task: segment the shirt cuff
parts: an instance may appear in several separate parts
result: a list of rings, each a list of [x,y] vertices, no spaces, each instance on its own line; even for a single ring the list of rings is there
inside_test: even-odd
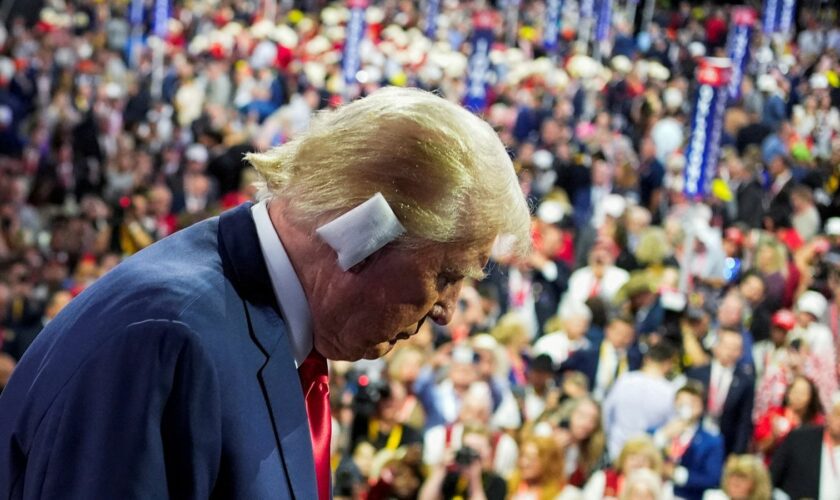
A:
[[[540,271],[544,278],[549,281],[553,281],[557,279],[558,275],[558,269],[556,263],[549,259],[542,267]]]
[[[675,468],[672,479],[677,486],[682,486],[686,484],[689,476],[689,472],[684,466],[679,466]]]
[[[653,437],[654,445],[659,449],[665,449],[668,444],[668,439],[665,434],[662,430],[659,430],[654,433]]]

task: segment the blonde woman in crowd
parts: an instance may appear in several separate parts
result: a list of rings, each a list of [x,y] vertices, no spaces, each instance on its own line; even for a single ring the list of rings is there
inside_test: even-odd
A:
[[[595,472],[587,483],[583,491],[583,499],[588,500],[594,500],[624,498],[630,494],[633,499],[630,486],[630,478],[638,471],[650,471],[656,478],[661,477],[663,462],[662,456],[651,438],[645,434],[627,441],[622,449],[620,454],[612,467]],[[656,489],[657,495],[651,498],[661,499],[671,498],[671,494],[666,497],[662,496],[662,485],[660,479]]]
[[[773,495],[770,477],[767,469],[761,459],[753,455],[732,455],[727,461],[724,469],[720,490],[710,490],[705,493],[704,500],[720,500],[724,499],[739,500],[769,500],[777,497]]]
[[[656,473],[648,469],[639,469],[628,475],[624,490],[618,500],[664,500],[666,497],[662,494],[663,487],[661,477]]]
[[[576,500],[580,498],[579,490],[567,484],[564,468],[563,450],[554,439],[548,436],[526,436],[520,444],[521,450],[517,469],[509,482],[510,500]]]

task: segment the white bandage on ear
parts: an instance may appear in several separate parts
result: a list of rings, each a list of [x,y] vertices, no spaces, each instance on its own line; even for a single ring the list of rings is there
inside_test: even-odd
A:
[[[316,231],[319,236],[337,252],[339,265],[345,272],[370,256],[405,232],[404,228],[400,223],[390,206],[381,193],[376,193],[373,197],[330,222],[320,227]]]

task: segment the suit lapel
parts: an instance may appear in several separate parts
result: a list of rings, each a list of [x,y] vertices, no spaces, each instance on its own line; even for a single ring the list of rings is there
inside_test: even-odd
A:
[[[221,215],[219,225],[219,245],[225,275],[230,280],[244,304],[251,338],[267,358],[265,362],[256,372],[270,415],[279,453],[295,498],[306,499],[317,497],[317,486],[309,427],[303,395],[285,326],[282,321],[263,256],[250,209],[251,203],[246,203]]]
[[[744,388],[745,388],[738,368],[736,368],[733,373],[732,381],[729,388],[724,404],[723,411],[729,410],[736,405]]]

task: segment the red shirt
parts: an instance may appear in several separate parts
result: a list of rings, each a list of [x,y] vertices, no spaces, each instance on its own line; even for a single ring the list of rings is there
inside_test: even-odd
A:
[[[756,442],[764,440],[772,436],[774,427],[776,427],[777,435],[772,447],[765,454],[765,462],[769,464],[773,452],[784,440],[789,433],[803,424],[791,413],[786,412],[784,407],[778,406],[769,408],[763,415],[761,415],[756,423],[754,431],[754,439]],[[815,425],[823,425],[825,420],[823,414],[819,414],[809,422],[803,423]]]

